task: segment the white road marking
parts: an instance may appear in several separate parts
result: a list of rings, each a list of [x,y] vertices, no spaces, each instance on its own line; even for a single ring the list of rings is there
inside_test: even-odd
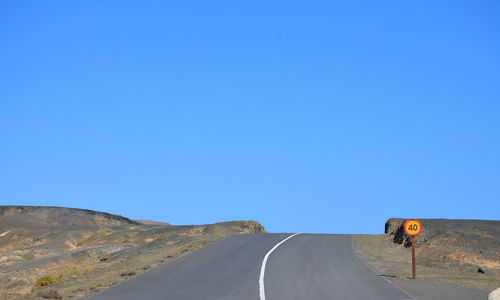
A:
[[[401,299],[404,300],[419,300],[418,298],[412,295],[401,288],[388,279],[383,275],[366,262],[365,261],[358,252],[354,244],[354,235],[352,235],[351,240],[351,245],[354,253],[355,253],[359,260],[361,260],[365,266],[367,266],[370,270],[390,284],[410,297],[413,297],[410,299]]]
[[[296,233],[294,234],[289,236],[278,243],[266,254],[263,260],[260,273],[259,282],[260,300],[266,300],[265,293],[264,278],[266,266],[267,261],[270,254],[283,243],[289,239],[301,233]]]

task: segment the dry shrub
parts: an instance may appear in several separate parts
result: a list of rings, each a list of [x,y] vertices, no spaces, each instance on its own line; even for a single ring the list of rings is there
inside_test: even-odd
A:
[[[23,259],[30,260],[31,260],[35,258],[34,254],[30,253],[24,253],[18,256],[22,257]]]
[[[123,271],[121,274],[121,276],[125,277],[132,276],[137,274],[136,271],[132,270],[125,270],[127,271]]]
[[[62,279],[63,275],[61,274],[57,276],[47,275],[46,275],[36,278],[36,284],[42,286],[46,286],[59,281]]]
[[[46,299],[63,299],[63,298],[56,290],[52,289],[48,290],[50,291],[43,291],[38,293],[38,297],[39,296]]]

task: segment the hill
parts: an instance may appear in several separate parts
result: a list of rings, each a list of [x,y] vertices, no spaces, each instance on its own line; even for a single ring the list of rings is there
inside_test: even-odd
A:
[[[422,226],[422,232],[416,239],[417,278],[450,283],[465,287],[477,288],[485,290],[492,290],[500,286],[500,221],[440,219],[420,219]],[[366,261],[376,268],[380,273],[401,278],[407,278],[411,273],[410,239],[404,231],[403,226],[406,219],[392,218],[385,223],[385,235],[361,235],[356,238],[357,249]]]
[[[58,207],[0,206],[0,291],[0,299],[77,299],[117,283],[122,280],[186,253],[201,248],[205,245],[225,237],[237,234],[265,232],[264,227],[255,221],[235,221],[204,225],[192,225],[176,226],[160,224],[144,224],[121,216],[88,210]]]
[[[45,225],[72,225],[99,228],[128,225],[138,225],[139,222],[117,215],[90,210],[71,208],[43,206],[0,206],[0,227],[21,225],[25,227]]]
[[[163,225],[167,226],[171,225],[171,224],[164,222],[157,221],[151,220],[133,220],[135,221],[142,224],[149,225]]]

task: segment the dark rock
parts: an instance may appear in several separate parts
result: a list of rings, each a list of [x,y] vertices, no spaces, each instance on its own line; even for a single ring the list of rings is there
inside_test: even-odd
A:
[[[483,267],[478,267],[477,272],[481,274],[489,275],[493,275],[495,274],[491,271]]]
[[[38,293],[38,297],[39,296],[46,299],[63,299],[63,298],[56,290],[52,289],[48,290],[50,291],[43,291]]]
[[[121,274],[122,278],[123,277],[133,276],[137,274],[136,271],[130,270],[125,270],[127,271],[123,271]]]
[[[402,244],[407,248],[411,247],[411,238],[405,233],[404,228],[404,223],[401,225],[400,225],[394,233],[393,242],[397,244]]]

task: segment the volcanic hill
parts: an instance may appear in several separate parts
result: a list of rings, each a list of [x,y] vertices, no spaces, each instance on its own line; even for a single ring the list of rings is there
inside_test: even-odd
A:
[[[416,251],[417,277],[421,279],[452,284],[464,287],[475,288],[490,291],[500,286],[500,221],[475,220],[437,219],[420,219],[422,226],[422,233],[416,237]],[[381,273],[392,277],[407,278],[411,273],[410,239],[404,231],[403,225],[406,219],[392,218],[385,223],[385,235],[359,235],[356,239],[356,246],[363,258]]]
[[[131,220],[125,217],[97,211],[59,207],[0,206],[0,292],[0,299],[78,299],[115,284],[122,280],[186,253],[201,248],[205,245],[231,235],[265,232],[264,227],[255,221],[236,221],[204,225],[192,225],[176,226],[148,221],[144,222]]]

